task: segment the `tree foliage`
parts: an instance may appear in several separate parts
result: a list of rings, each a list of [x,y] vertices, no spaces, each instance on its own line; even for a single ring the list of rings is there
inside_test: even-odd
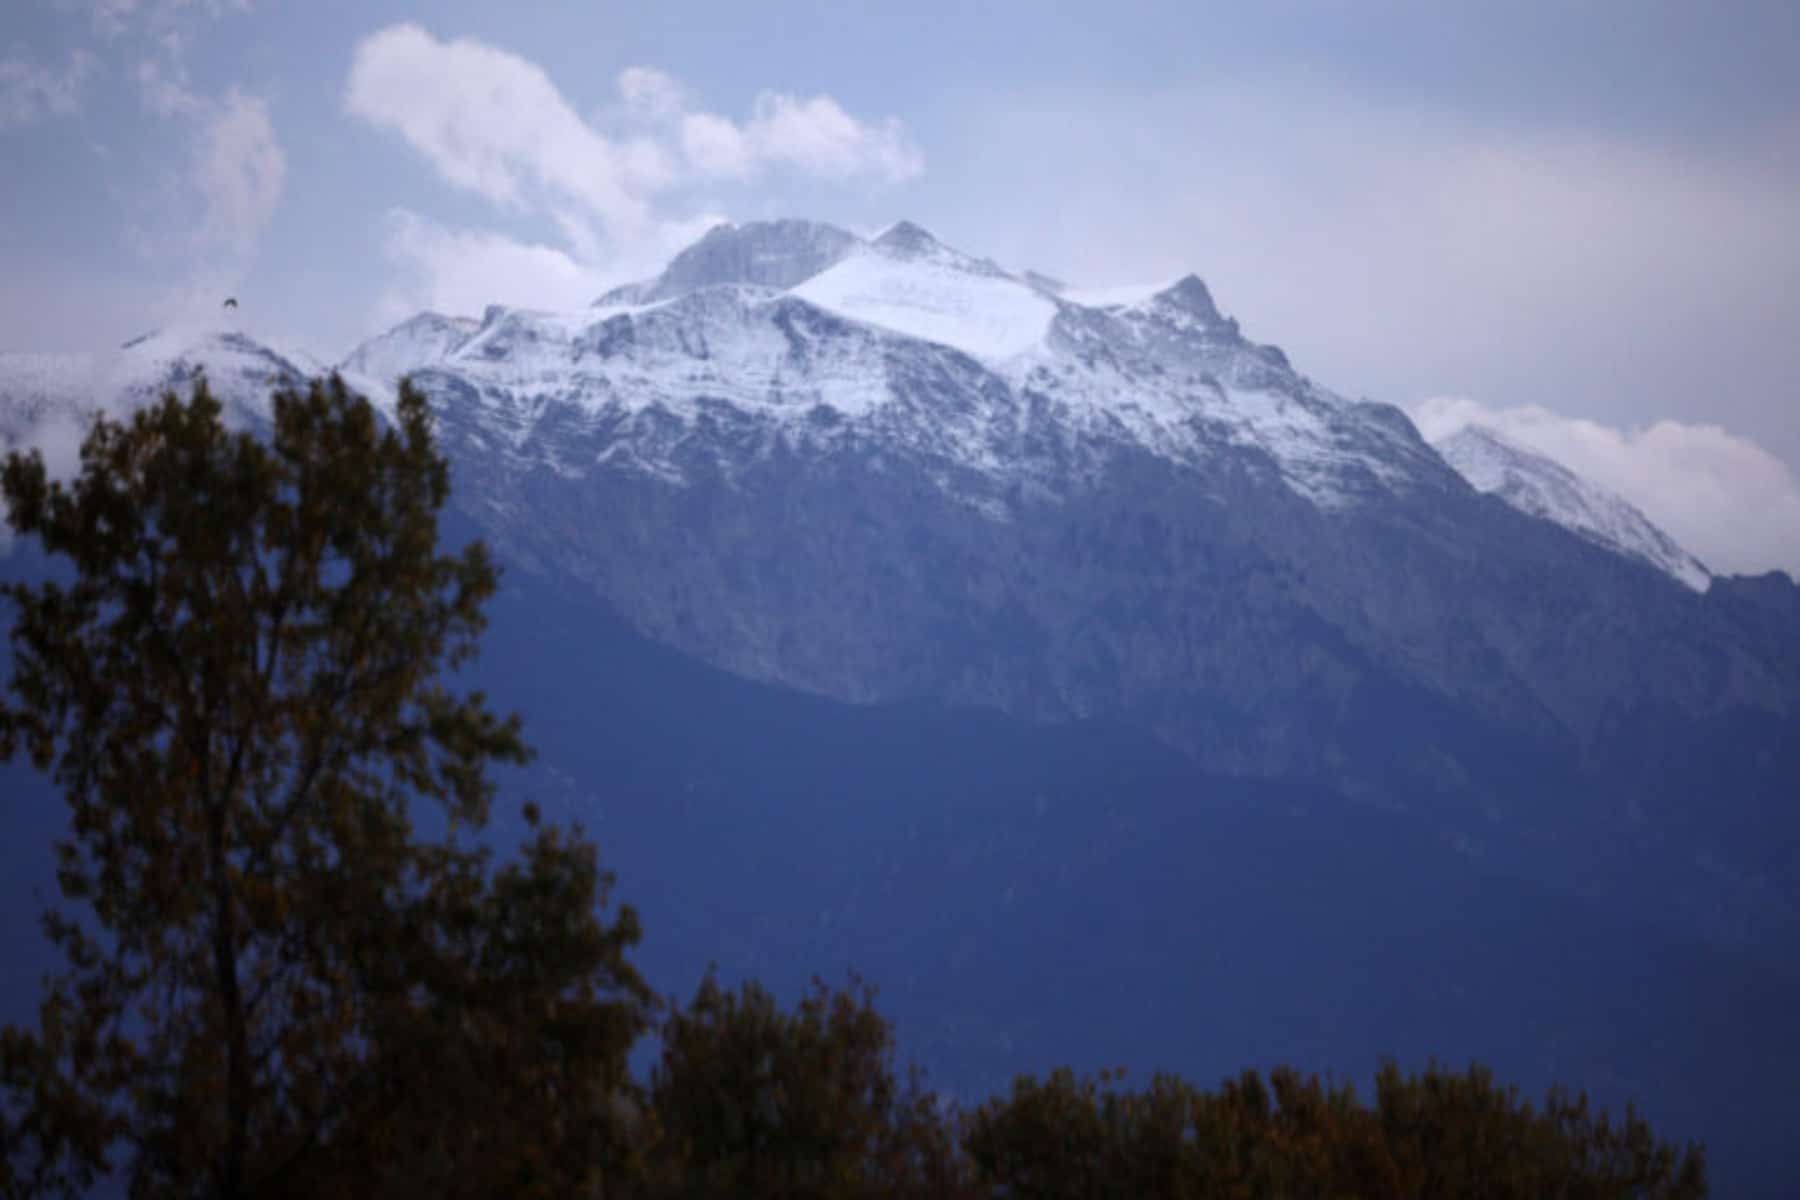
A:
[[[386,1194],[563,1194],[618,1158],[614,1101],[648,996],[623,954],[638,936],[630,909],[608,924],[595,913],[608,885],[587,842],[553,829],[536,830],[517,862],[499,868],[467,833],[485,824],[493,792],[488,766],[526,760],[517,717],[497,717],[479,693],[457,694],[441,677],[473,654],[497,573],[480,544],[440,554],[437,520],[450,486],[423,397],[404,387],[391,425],[335,379],[276,394],[266,436],[229,431],[203,380],[120,423],[100,418],[83,444],[79,475],[67,485],[49,479],[38,455],[9,455],[0,474],[12,526],[73,566],[73,583],[9,584],[14,670],[0,713],[0,754],[26,753],[60,785],[72,819],[56,868],[65,903],[43,918],[68,967],[50,986],[36,1031],[7,1030],[0,1053],[0,1192],[76,1194],[103,1172],[122,1172],[135,1193],[229,1197],[381,1190]],[[453,832],[425,838],[413,826],[422,801]]]
[[[1119,1072],[1084,1078],[1066,1070],[1016,1080],[1010,1092],[966,1112],[941,1102],[896,1065],[892,1032],[865,986],[832,990],[817,982],[790,1011],[754,982],[728,991],[709,978],[685,1010],[673,1010],[662,1027],[662,1052],[648,1089],[649,1109],[641,1131],[650,1171],[633,1194],[660,1200],[670,1197],[987,1198],[994,1200],[1201,1200],[1262,1197],[1535,1200],[1690,1200],[1707,1195],[1703,1154],[1662,1143],[1630,1109],[1619,1123],[1559,1089],[1536,1108],[1477,1065],[1459,1073],[1434,1065],[1415,1075],[1384,1065],[1368,1105],[1347,1085],[1335,1085],[1289,1068],[1245,1072],[1209,1091],[1165,1074],[1132,1091]]]
[[[519,1196],[872,1198],[1441,1197],[1679,1200],[1706,1195],[1703,1156],[1662,1143],[1630,1109],[1620,1124],[1560,1090],[1535,1109],[1481,1070],[1379,1073],[1372,1102],[1287,1068],[1228,1080],[1212,1093],[1163,1075],[1140,1091],[1060,1070],[962,1113],[897,1066],[894,1036],[867,986],[813,987],[789,1010],[755,982],[728,990],[711,977],[660,1025],[660,1055],[643,1087],[627,1076],[627,1057],[654,1005],[626,956],[640,934],[631,909],[603,917],[610,882],[581,832],[542,827],[528,805],[530,835],[516,860],[497,864],[479,839],[494,796],[489,767],[526,760],[519,724],[445,681],[474,651],[497,574],[481,546],[440,553],[437,519],[450,487],[423,398],[404,385],[390,424],[335,379],[274,396],[270,429],[231,433],[203,382],[122,422],[97,421],[71,484],[52,482],[36,455],[7,457],[0,479],[12,526],[70,565],[72,581],[0,586],[14,610],[10,691],[0,702],[0,758],[24,752],[62,788],[71,821],[56,862],[64,902],[43,917],[68,966],[49,983],[36,1029],[0,1033],[0,1197],[79,1194],[109,1174],[142,1196]]]
[[[686,1009],[673,1009],[661,1029],[662,1053],[649,1082],[651,1152],[646,1194],[661,1197],[791,1197],[795,1200],[956,1195],[964,1180],[952,1130],[915,1071],[898,1071],[892,1028],[874,1007],[874,990],[856,980],[835,990],[816,980],[791,1012],[782,1010],[769,992],[754,981],[728,991],[709,975]]]
[[[1591,1110],[1585,1098],[1553,1089],[1541,1110],[1521,1101],[1514,1089],[1498,1087],[1481,1066],[1457,1073],[1434,1065],[1412,1076],[1389,1063],[1377,1076],[1375,1105],[1365,1108],[1351,1087],[1330,1085],[1287,1068],[1241,1074],[1210,1094],[1173,1077],[1158,1076],[1142,1091],[1123,1090],[1112,1076],[1084,1080],[1067,1071],[1016,1081],[1010,1096],[989,1101],[967,1118],[963,1141],[986,1194],[1029,1200],[1121,1197],[1478,1197],[1496,1200],[1689,1200],[1707,1195],[1703,1156],[1697,1147],[1679,1151],[1655,1138],[1645,1123],[1629,1110],[1621,1125]]]

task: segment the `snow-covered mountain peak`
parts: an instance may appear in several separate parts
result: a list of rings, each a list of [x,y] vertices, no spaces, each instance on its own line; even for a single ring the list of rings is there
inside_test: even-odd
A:
[[[278,387],[296,385],[322,372],[326,366],[301,351],[280,351],[237,328],[207,326],[169,326],[127,341],[102,367],[102,399],[129,407],[152,400],[168,387],[184,388],[203,372],[216,395],[256,416],[267,417],[270,394]]]
[[[1225,466],[1278,484],[1327,509],[1454,483],[1454,476],[1407,423],[1346,401],[1294,372],[1277,349],[1248,342],[1194,276],[1103,305],[1043,278],[1016,275],[945,245],[918,226],[905,222],[868,241],[815,221],[778,221],[718,227],[676,258],[659,278],[613,292],[600,305],[561,313],[493,305],[477,320],[424,312],[358,347],[339,367],[348,382],[387,409],[400,378],[411,374],[450,421],[481,445],[504,447],[510,469],[544,464],[565,475],[625,467],[679,482],[705,457],[729,474],[775,442],[833,453],[848,448],[917,457],[955,494],[985,505],[1017,483],[1045,496],[1081,488],[1118,455],[1150,455],[1209,475]],[[188,336],[164,333],[135,344],[105,370],[122,385],[92,388],[128,405],[204,369],[220,392],[265,409],[271,386],[319,369],[226,330]]]
[[[931,254],[942,249],[942,245],[931,233],[912,221],[903,219],[889,227],[873,239],[873,244],[883,247],[902,257],[913,257]]]
[[[1181,310],[1199,321],[1209,324],[1220,323],[1223,319],[1206,284],[1197,275],[1188,274],[1151,297],[1152,302]]]
[[[536,445],[568,413],[581,423],[601,422],[632,447],[602,456],[674,480],[687,470],[675,460],[715,435],[722,412],[793,444],[865,442],[872,448],[932,455],[941,467],[997,482],[1050,472],[1026,450],[1065,440],[1090,462],[1125,444],[1196,468],[1226,456],[1329,509],[1415,488],[1448,486],[1454,476],[1402,418],[1397,428],[1382,409],[1353,405],[1295,373],[1279,350],[1246,341],[1194,275],[1097,304],[1089,295],[998,267],[945,245],[915,223],[903,222],[866,241],[817,222],[784,221],[718,227],[677,258],[659,279],[613,291],[594,307],[563,314],[495,307],[471,333],[443,318],[424,318],[351,357],[355,364],[383,369],[369,390],[390,389],[401,374],[423,371],[428,392],[477,398],[498,440],[575,472],[564,451]],[[1056,493],[1073,481],[1044,477],[1033,485]],[[672,439],[670,421],[691,431]]]
[[[155,330],[108,351],[64,354],[0,354],[0,451],[34,447],[43,452],[54,475],[67,476],[76,469],[78,448],[96,413],[121,417],[156,400],[170,388],[183,393],[201,373],[223,405],[226,422],[242,427],[268,419],[272,393],[280,387],[298,385],[326,368],[301,352],[278,353],[234,328],[187,326]]]
[[[1494,495],[1522,512],[1551,521],[1614,552],[1647,563],[1696,591],[1706,591],[1712,576],[1705,566],[1621,496],[1582,478],[1549,457],[1514,443],[1496,431],[1479,425],[1468,425],[1433,442],[1435,450],[1477,490]]]
[[[903,262],[928,263],[944,269],[987,277],[1013,279],[1037,290],[1045,290],[1028,278],[1014,276],[990,260],[977,258],[946,245],[929,232],[911,221],[902,220],[878,235],[869,245],[875,251]]]
[[[268,370],[279,376],[285,369],[299,375],[304,367],[267,349],[236,329],[208,327],[169,327],[148,332],[107,351],[56,354],[0,353],[0,398],[13,419],[51,410],[87,413],[129,405],[131,401],[152,398],[167,387],[184,383],[200,371],[228,386],[242,374]]]
[[[820,222],[788,219],[716,226],[699,240],[676,256],[658,279],[634,292],[620,288],[606,298],[644,303],[665,300],[702,288],[719,285],[742,284],[781,289],[789,288],[821,273],[862,244],[859,239],[845,230]]]

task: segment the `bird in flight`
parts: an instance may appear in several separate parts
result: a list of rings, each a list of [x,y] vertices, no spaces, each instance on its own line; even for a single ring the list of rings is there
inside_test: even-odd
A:
[[[223,303],[223,308],[234,309],[239,307],[236,297],[227,297]]]

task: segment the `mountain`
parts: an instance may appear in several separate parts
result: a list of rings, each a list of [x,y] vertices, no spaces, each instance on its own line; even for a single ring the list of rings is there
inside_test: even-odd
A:
[[[855,703],[928,697],[1052,721],[1125,713],[1216,770],[1325,777],[1366,794],[1445,779],[1470,811],[1490,805],[1488,774],[1442,744],[1427,749],[1364,727],[1371,695],[1454,714],[1476,748],[1500,728],[1537,759],[1592,760],[1629,714],[1653,709],[1703,724],[1743,708],[1785,716],[1800,706],[1800,683],[1769,652],[1658,571],[1481,495],[1391,406],[1351,401],[1299,374],[1279,349],[1248,340],[1195,276],[1135,296],[1087,297],[953,250],[906,222],[869,241],[801,221],[716,228],[661,275],[572,314],[492,307],[466,340],[398,362],[436,401],[469,511],[514,562],[580,582],[647,636],[741,675]]]
[[[1366,487],[1409,486],[1413,474],[1442,483],[1447,475],[1395,409],[1350,404],[1296,376],[1278,350],[1249,343],[1215,309],[1204,285],[1192,276],[1135,304],[1088,307],[1060,299],[1042,283],[946,248],[919,227],[903,222],[868,243],[811,222],[780,222],[715,229],[654,280],[615,290],[587,312],[557,315],[491,307],[474,335],[448,345],[423,340],[410,361],[392,353],[399,331],[376,340],[389,374],[440,369],[475,387],[522,441],[532,442],[537,420],[568,415],[606,424],[613,452],[651,473],[684,478],[684,469],[655,428],[663,415],[688,424],[717,401],[759,435],[828,450],[863,442],[934,459],[959,477],[950,488],[973,503],[1015,484],[1065,490],[1072,480],[1058,449],[1091,459],[1125,448],[1192,465],[1239,446],[1298,492],[1327,504],[1343,502]],[[348,361],[360,369],[372,350],[367,346]],[[936,395],[941,383],[964,395]]]
[[[1800,776],[1800,679],[1788,626],[1676,582],[1687,561],[1618,505],[1553,465],[1430,447],[1398,408],[1347,399],[1299,373],[1280,349],[1248,339],[1196,275],[1136,292],[1086,293],[955,250],[908,221],[867,239],[812,221],[719,226],[649,279],[569,313],[491,306],[478,321],[425,313],[357,349],[341,368],[385,406],[394,379],[409,373],[434,402],[462,508],[514,567],[585,594],[641,636],[742,677],[852,704],[929,701],[1036,721],[1124,720],[1211,772],[1318,783],[1366,803],[1418,807],[1455,837],[1529,856],[1562,856],[1573,888],[1631,887],[1643,853],[1668,860],[1656,904],[1709,933],[1762,940],[1800,933],[1800,881],[1784,784]],[[269,382],[298,374],[298,361],[227,331],[157,335],[114,355],[100,393],[121,404],[200,368],[253,419]],[[1687,830],[1694,789],[1728,777],[1745,781],[1734,817]],[[1591,872],[1572,842],[1631,844],[1611,874]],[[1531,482],[1506,492],[1485,496],[1488,468]]]
[[[1580,477],[1552,459],[1522,447],[1490,429],[1472,424],[1434,441],[1433,446],[1476,490],[1496,495],[1518,510],[1556,523],[1616,553],[1645,562],[1697,591],[1705,591],[1713,576],[1702,564],[1623,498]]]
[[[1603,894],[1624,886],[1708,935],[1768,941],[1800,933],[1800,872],[1785,785],[1800,776],[1800,675],[1789,625],[1671,579],[1654,533],[1580,480],[1514,453],[1498,471],[1532,481],[1542,514],[1470,485],[1458,468],[1488,479],[1456,442],[1448,463],[1395,407],[1347,399],[1299,373],[1280,349],[1248,339],[1196,275],[1135,292],[1083,293],[954,249],[908,221],[867,240],[817,222],[781,221],[717,227],[652,278],[569,313],[491,306],[478,321],[425,313],[355,350],[342,370],[385,405],[394,380],[408,373],[433,401],[457,479],[456,502],[509,563],[618,615],[637,635],[739,676],[850,704],[932,702],[1039,722],[1124,721],[1213,773],[1317,783],[1363,803],[1418,808],[1468,844],[1563,864],[1570,886]],[[200,368],[253,419],[270,382],[298,375],[296,360],[232,332],[157,336],[125,348],[105,368],[107,401],[124,404]],[[1694,788],[1742,781],[1732,816],[1695,817]],[[1628,844],[1597,874],[1577,848]],[[1630,864],[1662,861],[1654,890]]]
[[[467,341],[481,326],[477,321],[427,312],[419,314],[388,331],[360,345],[337,369],[347,378],[374,381],[391,386],[399,377],[419,364],[445,358]]]
[[[905,221],[870,239],[815,223],[779,221],[715,228],[662,272],[570,313],[493,306],[475,320],[425,313],[358,349],[341,368],[383,406],[404,373],[431,398],[456,481],[447,529],[489,540],[508,571],[476,680],[524,716],[541,762],[505,785],[585,822],[647,920],[646,964],[661,987],[683,987],[708,961],[789,984],[848,965],[868,970],[935,1076],[972,1095],[1059,1060],[1217,1074],[1277,1058],[1363,1076],[1379,1056],[1483,1058],[1532,1089],[1557,1077],[1708,1139],[1738,1195],[1800,1171],[1783,1132],[1796,1112],[1779,1083],[1800,1061],[1792,955],[1800,922],[1800,588],[1781,575],[1690,586],[1588,487],[1521,459],[1506,466],[1558,503],[1530,512],[1390,406],[1347,399],[1244,333],[1199,278],[1095,294],[956,250]],[[231,331],[166,335],[94,362],[96,384],[48,387],[55,371],[0,355],[0,424],[29,444],[47,395],[125,404],[200,367],[251,424],[270,384],[306,366]],[[18,549],[0,571],[33,570]]]
[[[235,329],[177,328],[152,332],[135,338],[109,353],[61,354],[0,353],[0,450],[74,442],[95,412],[124,413],[150,402],[170,387],[181,388],[203,372],[235,421],[267,420],[269,395],[278,386],[294,384],[327,369],[300,352],[278,352]]]
[[[658,279],[616,289],[598,302],[599,307],[651,303],[724,281],[778,289],[790,287],[827,269],[860,243],[853,235],[823,223],[795,220],[780,220],[740,226],[725,224],[714,227],[701,240],[676,256]]]

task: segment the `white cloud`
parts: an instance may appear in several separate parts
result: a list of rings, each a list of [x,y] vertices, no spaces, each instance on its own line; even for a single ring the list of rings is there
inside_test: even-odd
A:
[[[666,73],[652,67],[632,66],[621,72],[617,81],[618,91],[630,113],[651,120],[666,120],[677,116],[689,107],[689,93],[685,87]]]
[[[691,113],[682,117],[680,129],[684,156],[691,166],[704,175],[724,177],[744,177],[750,173],[754,164],[754,157],[747,139],[734,123],[722,117],[707,113]]]
[[[264,101],[233,89],[213,114],[206,130],[195,178],[205,197],[206,211],[202,235],[240,257],[248,257],[275,212],[285,184],[286,162]]]
[[[645,259],[644,246],[674,249],[717,218],[696,216],[695,187],[714,180],[747,178],[768,167],[839,181],[862,175],[894,181],[918,173],[923,163],[898,122],[861,123],[827,95],[803,100],[766,91],[743,124],[696,109],[693,95],[681,82],[653,66],[632,66],[616,76],[616,104],[585,120],[538,65],[511,52],[472,39],[440,40],[417,24],[400,24],[375,32],[356,46],[344,96],[345,111],[375,127],[398,134],[433,166],[441,178],[515,214],[541,220],[561,234],[565,247],[524,243],[505,235],[442,230],[427,236],[415,217],[390,239],[399,259],[414,265],[412,292],[420,289],[467,312],[474,273],[440,254],[453,244],[494,266],[504,281],[538,276],[546,289],[529,295],[531,303],[549,305],[561,279],[587,288],[600,275],[615,277]]]
[[[14,55],[0,61],[0,130],[27,125],[47,116],[67,116],[79,111],[82,87],[95,66],[94,56],[85,51],[77,50],[71,54],[66,66],[59,71]]]
[[[745,127],[745,136],[756,157],[773,163],[791,165],[821,176],[842,179],[862,174],[896,182],[915,176],[923,170],[923,159],[894,118],[876,125],[865,124],[848,115],[832,97],[821,95],[805,99],[766,91],[757,98],[752,119]]]
[[[159,320],[193,320],[216,315],[220,299],[237,291],[280,204],[287,183],[287,161],[266,100],[233,87],[216,100],[192,89],[178,57],[166,65],[146,59],[138,67],[140,98],[148,111],[185,127],[191,139],[186,165],[165,172],[158,188],[145,189],[127,237],[141,255],[150,261],[173,266],[160,293],[149,305]]]
[[[149,307],[164,319],[216,311],[220,297],[237,289],[286,189],[287,162],[266,101],[235,86],[216,96],[194,86],[188,68],[189,45],[196,22],[250,11],[250,0],[58,0],[61,7],[86,15],[99,35],[122,42],[142,110],[178,125],[191,141],[185,165],[164,170],[152,187],[140,184],[126,238],[146,259],[173,265]]]
[[[1054,91],[999,94],[967,105],[955,130],[932,146],[939,177],[956,179],[956,227],[939,230],[995,255],[1093,286],[1199,272],[1250,334],[1280,342],[1302,368],[1340,389],[1397,401],[1450,392],[1556,407],[1577,394],[1586,413],[1625,426],[1659,415],[1750,431],[1791,463],[1800,464],[1800,425],[1791,417],[1800,346],[1790,331],[1799,314],[1800,245],[1792,215],[1800,206],[1800,124],[1743,129],[1738,137],[1695,144],[1552,126],[1484,122],[1313,76],[1264,75],[1253,79],[1210,78],[1161,92]]]
[[[769,167],[786,167],[814,177],[840,181],[863,176],[891,183],[913,178],[923,170],[923,158],[899,120],[892,118],[872,123],[851,116],[832,96],[820,94],[806,99],[767,89],[756,96],[749,119],[741,123],[697,106],[693,92],[661,69],[634,65],[619,74],[616,86],[624,107],[614,118],[651,126],[659,133],[673,133],[687,168],[703,178],[743,179]]]
[[[177,259],[183,264],[185,279],[174,287],[179,307],[188,305],[188,296],[216,296],[230,291],[247,270],[263,234],[277,210],[286,184],[287,162],[265,100],[234,88],[218,101],[192,93],[170,113],[192,127],[193,145],[186,168],[167,177],[160,206],[163,216],[134,231],[133,240],[140,252],[151,259]]]
[[[553,246],[523,242],[489,231],[448,228],[404,209],[390,212],[383,244],[384,254],[399,268],[404,281],[381,300],[376,319],[389,326],[424,309],[455,315],[479,315],[488,304],[529,305],[535,307],[574,308],[590,302],[609,284],[605,277],[570,254]]]
[[[828,95],[804,99],[767,91],[757,97],[751,119],[741,127],[720,115],[702,112],[685,114],[681,124],[683,151],[690,165],[701,174],[740,179],[767,165],[791,166],[821,177],[839,180],[868,175],[889,182],[899,182],[921,173],[924,161],[897,120],[870,125],[851,117]]]
[[[1414,405],[1411,414],[1426,438],[1436,440],[1470,424],[1486,426],[1626,498],[1717,573],[1757,573],[1779,568],[1800,579],[1800,479],[1779,459],[1751,441],[1715,425],[1660,420],[1639,429],[1618,429],[1590,419],[1565,416],[1541,407],[1491,408],[1471,399],[1438,397]]]
[[[524,241],[488,230],[451,228],[404,209],[390,211],[383,240],[383,254],[398,268],[399,280],[377,301],[371,328],[387,328],[423,310],[476,317],[491,303],[550,310],[582,308],[612,287],[650,272],[678,248],[692,242],[720,219],[713,215],[664,224],[626,256],[616,257],[604,267],[595,266],[592,258],[543,243]]]
[[[345,99],[348,112],[378,127],[399,133],[450,182],[502,205],[524,207],[528,188],[543,188],[556,203],[577,202],[620,232],[639,228],[649,218],[642,194],[668,183],[668,167],[658,154],[623,150],[593,129],[571,108],[542,69],[517,55],[466,38],[442,43],[425,30],[410,24],[391,27],[366,38],[356,48]]]
[[[377,31],[356,48],[344,101],[350,114],[405,137],[450,182],[499,204],[520,209],[578,203],[620,234],[647,227],[654,195],[689,181],[680,166],[701,177],[743,177],[765,166],[780,166],[836,181],[864,175],[895,182],[920,173],[923,160],[897,119],[865,124],[827,95],[803,99],[771,91],[757,96],[750,119],[741,125],[719,115],[693,110],[691,93],[673,77],[651,66],[634,66],[620,73],[616,81],[624,123],[648,127],[636,136],[610,137],[582,118],[539,66],[517,55],[471,39],[440,41],[418,25],[404,24]],[[680,157],[658,138],[678,129]]]

